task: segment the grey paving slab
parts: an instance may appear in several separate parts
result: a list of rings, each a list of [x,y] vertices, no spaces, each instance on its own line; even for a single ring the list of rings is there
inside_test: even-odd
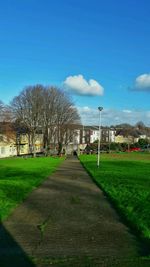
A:
[[[0,259],[4,256],[11,259],[12,255],[19,258],[19,255],[23,255],[27,263],[26,267],[31,264],[26,256],[33,257],[35,261],[35,266],[109,266],[132,266],[126,263],[126,259],[138,258],[140,248],[135,236],[132,235],[127,227],[121,222],[119,217],[106,198],[103,193],[93,182],[76,157],[71,157],[64,161],[57,171],[48,178],[38,189],[34,190],[26,200],[19,206],[16,209],[10,217],[5,221],[0,229]],[[53,259],[63,259],[62,264],[58,261]],[[95,263],[90,263],[90,259],[95,259]],[[20,262],[16,266],[23,267]],[[112,265],[115,258],[116,260],[115,265]],[[142,266],[140,263],[135,266]],[[85,264],[85,259],[89,260]],[[10,264],[6,262],[6,267]]]

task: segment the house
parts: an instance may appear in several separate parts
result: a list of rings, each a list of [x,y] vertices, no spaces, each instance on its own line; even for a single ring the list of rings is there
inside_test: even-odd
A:
[[[99,140],[99,127],[97,126],[84,126],[82,130],[81,131],[80,143],[84,143],[89,144],[93,143]],[[107,143],[114,142],[115,140],[115,129],[107,127],[101,127],[100,132],[100,139],[102,143]]]
[[[0,134],[0,158],[11,157],[15,156],[17,155],[17,151],[16,146],[14,140],[9,138],[9,140],[6,135],[2,134]]]
[[[115,138],[115,143],[133,143],[134,142],[132,136],[129,136],[127,137],[120,134],[118,135],[116,135]]]
[[[0,158],[9,157],[17,155],[17,152],[15,144],[16,140],[15,139],[15,134],[12,130],[11,132],[11,127],[9,123],[4,122],[0,122]]]

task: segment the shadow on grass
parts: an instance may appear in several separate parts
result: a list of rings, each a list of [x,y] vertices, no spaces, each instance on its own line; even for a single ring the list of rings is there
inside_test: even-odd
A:
[[[3,267],[35,267],[35,266],[32,261],[26,254],[20,246],[9,233],[4,227],[1,223],[0,228],[0,266]]]

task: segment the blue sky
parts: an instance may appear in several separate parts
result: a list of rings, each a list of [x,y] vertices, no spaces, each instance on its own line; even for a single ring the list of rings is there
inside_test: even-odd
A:
[[[1,2],[0,15],[0,98],[4,103],[8,103],[15,96],[27,85],[41,83],[45,85],[56,85],[60,87],[65,87],[70,93],[81,115],[82,122],[88,124],[96,124],[98,120],[98,115],[97,106],[103,106],[104,108],[102,119],[103,124],[115,124],[124,122],[135,123],[142,120],[150,127],[150,104],[149,106],[150,89],[150,0],[128,0],[124,1],[116,0],[92,0],[87,1],[83,0],[57,0],[53,1],[47,0],[6,0]]]

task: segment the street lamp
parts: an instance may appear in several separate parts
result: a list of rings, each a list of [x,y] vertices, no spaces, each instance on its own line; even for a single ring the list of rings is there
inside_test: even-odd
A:
[[[98,146],[98,150],[97,165],[98,169],[99,168],[100,162],[100,146],[101,132],[101,112],[103,109],[103,107],[98,107],[99,113],[99,133]]]

